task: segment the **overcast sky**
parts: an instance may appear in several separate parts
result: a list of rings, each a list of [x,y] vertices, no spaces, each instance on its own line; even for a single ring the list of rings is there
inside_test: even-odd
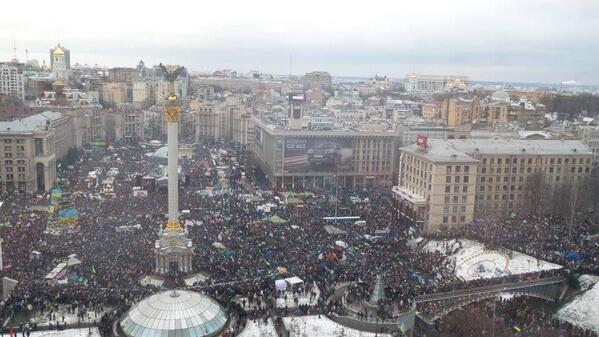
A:
[[[141,58],[149,65],[161,62],[182,64],[195,71],[208,71],[227,68],[285,74],[289,73],[291,54],[293,59],[292,74],[300,74],[313,70],[326,70],[335,76],[370,76],[376,73],[398,78],[408,73],[466,75],[476,80],[535,82],[558,82],[572,79],[585,84],[599,84],[599,0],[439,0],[345,1],[333,0],[186,0],[151,1],[115,0],[89,1],[2,1],[0,27],[0,61],[13,58],[13,33],[16,39],[17,55],[20,60],[25,60],[25,49],[29,49],[29,57],[49,61],[48,49],[59,42],[71,50],[71,63],[134,67]]]

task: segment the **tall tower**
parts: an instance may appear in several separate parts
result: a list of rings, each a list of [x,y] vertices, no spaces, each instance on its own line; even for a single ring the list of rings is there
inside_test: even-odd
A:
[[[303,112],[304,95],[303,91],[298,93],[289,93],[289,106],[288,121],[288,125],[289,129],[294,130],[302,130]]]
[[[192,272],[191,261],[192,263],[193,244],[187,235],[187,230],[182,227],[179,221],[178,200],[178,123],[181,111],[180,102],[175,93],[175,89],[174,82],[183,68],[177,68],[171,71],[161,64],[165,79],[168,83],[168,89],[169,93],[164,108],[165,118],[167,122],[168,150],[168,161],[167,165],[168,185],[168,220],[165,228],[161,229],[160,237],[155,244],[156,266],[155,273],[162,275],[167,274],[171,269],[175,269],[180,272],[185,273]]]
[[[58,46],[50,50],[51,69],[53,73],[57,79],[68,79],[68,70],[70,67],[69,62],[69,57],[70,57],[68,49],[62,48],[59,43]]]

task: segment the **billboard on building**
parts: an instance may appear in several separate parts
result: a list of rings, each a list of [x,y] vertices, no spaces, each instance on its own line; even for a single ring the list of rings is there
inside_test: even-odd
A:
[[[344,172],[353,170],[353,147],[352,140],[348,138],[330,138],[326,139],[304,138],[291,138],[286,140],[284,160],[284,171],[291,173],[326,172]]]

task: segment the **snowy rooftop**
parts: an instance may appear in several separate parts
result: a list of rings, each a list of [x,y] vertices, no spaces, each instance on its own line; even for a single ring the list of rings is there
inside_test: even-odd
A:
[[[508,140],[502,139],[453,139],[445,141],[455,150],[470,154],[477,153],[485,154],[512,155],[527,153],[527,154],[546,155],[586,154],[593,154],[588,146],[580,141],[572,140],[516,140],[512,139]]]
[[[582,292],[576,296],[559,310],[556,315],[557,318],[567,321],[574,325],[599,333],[599,276],[583,275],[579,279]]]
[[[400,151],[411,153],[425,158],[429,160],[438,162],[455,161],[465,162],[463,161],[477,162],[477,160],[469,155],[455,149],[446,142],[442,140],[428,139],[428,145],[426,150],[421,150],[417,144],[413,144],[406,147],[402,147]]]
[[[286,329],[290,331],[289,337],[311,336],[326,337],[344,336],[347,337],[372,337],[376,336],[385,337],[392,337],[388,334],[378,334],[360,331],[343,326],[323,316],[301,316],[297,317],[283,317],[283,323]]]
[[[447,259],[450,260],[456,259],[456,264],[455,271],[457,276],[467,281],[483,278],[490,278],[501,277],[516,274],[521,274],[562,268],[562,266],[537,259],[528,255],[513,251],[509,255],[509,251],[503,252],[486,249],[484,245],[478,242],[469,240],[445,240],[441,241],[433,240],[424,246],[423,250],[428,251],[439,251],[443,253],[451,252]]]
[[[11,121],[0,122],[0,132],[31,132],[43,129],[48,121],[52,122],[52,121],[60,119],[64,117],[64,113],[58,112],[47,111],[38,114],[27,117],[22,119]]]

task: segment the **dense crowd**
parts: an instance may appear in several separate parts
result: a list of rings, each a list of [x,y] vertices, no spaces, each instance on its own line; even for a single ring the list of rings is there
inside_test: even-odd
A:
[[[179,196],[180,210],[189,210],[181,217],[194,244],[193,269],[208,276],[208,280],[190,287],[209,294],[227,304],[236,295],[242,295],[252,302],[255,316],[270,316],[277,310],[272,304],[277,295],[274,289],[274,279],[286,276],[299,276],[307,285],[316,284],[322,296],[314,307],[302,307],[301,312],[322,312],[336,283],[359,281],[367,286],[358,295],[366,299],[377,277],[381,277],[385,286],[386,299],[379,304],[381,309],[392,307],[404,310],[417,295],[491,283],[497,280],[484,280],[467,283],[455,279],[453,269],[445,263],[446,255],[438,251],[424,252],[410,245],[410,224],[397,219],[389,191],[385,189],[359,190],[310,190],[313,194],[297,204],[283,204],[281,191],[271,189],[266,180],[258,179],[243,165],[247,160],[244,149],[236,144],[219,143],[196,146],[192,158],[181,160],[182,176]],[[53,303],[76,303],[87,308],[110,307],[121,311],[157,289],[139,284],[141,276],[154,273],[154,243],[166,221],[167,193],[156,184],[146,185],[148,197],[136,196],[131,192],[140,182],[140,177],[155,175],[163,159],[145,156],[149,149],[124,147],[91,151],[71,167],[62,169],[59,185],[65,190],[65,202],[80,211],[76,225],[55,233],[46,232],[48,224],[57,224],[56,215],[38,209],[49,204],[49,194],[27,195],[2,195],[4,204],[0,209],[0,235],[4,238],[3,251],[6,275],[20,282],[8,300],[1,305],[2,317],[39,310]],[[449,235],[475,239],[490,245],[500,245],[565,265],[571,270],[597,273],[597,246],[590,241],[591,223],[577,222],[574,235],[564,241],[564,226],[554,226],[553,219],[527,219],[527,226],[520,225],[524,219],[509,219],[500,225],[472,227]],[[50,284],[44,278],[51,269],[73,253],[83,263],[68,268],[71,278],[67,285]],[[333,214],[336,207],[339,215],[359,216],[367,225],[351,222],[328,222],[322,219]],[[104,193],[101,181],[112,168],[118,169],[112,192]],[[554,252],[575,251],[582,257],[575,261]],[[328,224],[342,229],[341,234],[331,234],[323,227]],[[269,213],[257,206],[265,203],[273,205]],[[275,214],[287,222],[273,222],[271,218]],[[530,245],[531,238],[539,239],[539,245]],[[90,179],[89,171],[95,171],[99,177]],[[249,194],[260,201],[245,199]]]

